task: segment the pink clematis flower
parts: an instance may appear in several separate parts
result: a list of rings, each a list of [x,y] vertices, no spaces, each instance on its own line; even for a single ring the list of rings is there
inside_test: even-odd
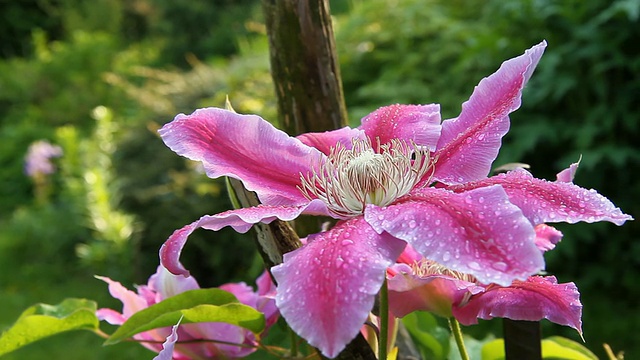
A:
[[[479,282],[508,286],[515,280],[525,280],[544,268],[544,259],[535,244],[534,224],[551,221],[610,221],[620,224],[629,218],[603,196],[568,183],[561,186],[533,178],[529,173],[514,171],[502,177],[487,178],[509,124],[508,114],[519,107],[521,92],[543,53],[546,43],[542,42],[515,58],[504,62],[497,72],[481,81],[457,118],[440,121],[439,105],[394,105],[381,108],[364,118],[360,127],[290,137],[256,115],[242,115],[216,108],[199,109],[190,115],[181,114],[159,131],[167,146],[180,155],[201,162],[209,177],[229,176],[242,180],[246,187],[258,194],[263,205],[205,216],[173,233],[160,250],[161,262],[174,274],[189,274],[179,262],[179,256],[189,234],[199,227],[216,231],[228,225],[244,233],[255,223],[294,219],[302,213],[331,216],[340,220],[332,229],[308,236],[306,246],[284,255],[284,262],[271,270],[278,284],[276,304],[293,330],[329,357],[334,357],[356,336],[372,307],[386,273],[408,243],[424,257],[456,271],[472,274]]]
[[[523,281],[515,280],[507,287],[494,284],[480,284],[473,276],[448,269],[421,256],[408,246],[399,258],[397,263],[388,269],[389,302],[390,312],[397,317],[402,317],[416,310],[428,311],[444,317],[454,317],[464,325],[476,324],[478,318],[487,320],[498,317],[520,320],[536,321],[547,319],[558,324],[572,327],[582,335],[581,322],[582,306],[580,302],[578,289],[574,283],[559,284],[554,276],[532,276]],[[553,228],[544,224],[536,227],[536,242],[541,252],[547,251],[550,244],[554,244],[561,239],[561,233]]]
[[[221,323],[197,323],[193,324],[176,325],[172,328],[156,329],[134,335],[134,339],[140,341],[142,345],[159,354],[156,359],[188,360],[196,358],[223,359],[244,357],[255,351],[256,339],[252,332],[231,324]],[[123,303],[122,313],[107,308],[99,309],[96,314],[100,320],[104,320],[113,325],[121,325],[133,314],[165,299],[186,291],[200,288],[196,280],[190,276],[172,275],[164,266],[159,266],[157,272],[150,277],[147,285],[137,286],[137,293],[127,289],[118,282],[105,277],[96,277],[109,284],[109,292]],[[265,271],[257,280],[258,291],[254,292],[252,288],[244,283],[230,283],[218,287],[233,294],[240,302],[264,313],[267,329],[276,322],[279,314],[275,305],[275,286]],[[251,345],[246,347],[235,346],[230,344]],[[177,340],[192,343],[181,343]]]

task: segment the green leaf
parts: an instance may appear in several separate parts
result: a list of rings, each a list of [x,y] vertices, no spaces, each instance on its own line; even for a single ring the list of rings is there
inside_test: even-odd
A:
[[[541,344],[543,359],[550,360],[596,360],[598,359],[592,352],[582,345],[572,340],[558,336],[555,336],[544,339]],[[482,349],[482,360],[501,360],[505,359],[504,344],[504,339],[497,339],[485,344]]]
[[[105,344],[113,344],[142,332],[157,328],[173,326],[182,318],[181,324],[204,322],[221,322],[236,325],[249,330],[256,334],[262,331],[265,326],[264,314],[249,306],[239,303],[233,294],[219,289],[196,289],[182,293],[164,300],[134,314],[108,338]]]
[[[589,350],[581,344],[572,340],[558,336],[554,336],[544,339],[542,342],[542,351],[544,359],[552,360],[556,359],[558,360],[562,359],[583,360],[598,360],[598,358]]]
[[[445,359],[449,352],[449,339],[450,335],[447,329],[439,326],[435,317],[431,313],[419,311],[408,314],[402,320],[404,324],[425,358],[432,359]]]
[[[469,359],[482,359],[482,350],[485,344],[494,340],[496,338],[491,334],[487,335],[484,339],[476,339],[469,335],[463,334],[463,339],[464,343]],[[451,348],[448,360],[461,360],[460,353],[455,340],[452,336],[450,342],[450,348]]]
[[[97,330],[99,321],[95,314],[97,307],[96,303],[90,300],[69,298],[57,305],[41,304],[34,305],[25,310],[14,324],[0,336],[0,355],[8,353],[26,345],[50,336],[64,332],[83,329],[90,330]]]
[[[504,345],[504,339],[495,339],[485,344],[482,348],[481,355],[482,353],[482,360],[504,360],[505,356]]]

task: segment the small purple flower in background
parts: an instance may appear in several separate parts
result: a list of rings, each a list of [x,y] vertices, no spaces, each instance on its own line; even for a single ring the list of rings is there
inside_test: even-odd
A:
[[[542,55],[547,43],[542,42],[519,56],[503,63],[497,72],[480,82],[457,118],[440,121],[439,105],[394,105],[381,108],[366,116],[359,127],[291,137],[256,115],[242,115],[216,108],[199,109],[190,115],[181,114],[159,131],[166,145],[178,154],[202,163],[209,177],[229,176],[242,180],[246,188],[257,193],[263,205],[205,216],[173,233],[161,249],[161,261],[173,274],[189,274],[178,259],[190,233],[199,227],[216,231],[226,226],[245,233],[254,223],[296,219],[300,214],[329,215],[340,221],[327,231],[309,235],[303,247],[284,255],[284,263],[271,269],[278,284],[277,306],[292,329],[327,356],[334,357],[357,335],[373,306],[375,297],[384,281],[387,268],[393,265],[408,243],[424,258],[457,272],[468,274],[482,284],[494,284],[507,287],[517,280],[524,282],[544,268],[543,255],[536,245],[536,226],[548,222],[609,221],[620,225],[631,218],[598,193],[578,187],[569,182],[550,182],[538,179],[522,169],[487,178],[509,126],[509,114],[520,106],[521,93]]]
[[[60,157],[63,153],[61,147],[53,145],[46,141],[41,140],[33,143],[29,146],[25,159],[25,166],[24,168],[25,174],[32,178],[37,178],[54,173],[56,169],[54,165],[51,161],[52,158]]]
[[[165,358],[179,360],[186,360],[196,358],[219,359],[239,358],[244,357],[255,351],[256,341],[255,336],[250,331],[231,324],[221,323],[195,323],[175,326],[171,328],[156,329],[134,335],[133,338],[152,351],[160,353],[158,359]],[[123,303],[122,313],[107,308],[99,309],[96,314],[100,320],[104,320],[113,325],[121,325],[135,313],[167,298],[186,291],[200,288],[196,280],[190,276],[173,275],[160,265],[157,272],[150,277],[147,285],[137,286],[137,293],[127,289],[118,282],[105,277],[96,277],[109,284],[109,292]],[[265,272],[257,280],[257,292],[244,283],[230,283],[218,287],[233,294],[242,303],[264,313],[267,329],[276,322],[279,314],[275,304],[275,286],[271,280],[269,274]],[[247,347],[235,346],[230,344],[251,345]],[[186,345],[180,342],[195,341]],[[225,342],[218,343],[212,341]]]

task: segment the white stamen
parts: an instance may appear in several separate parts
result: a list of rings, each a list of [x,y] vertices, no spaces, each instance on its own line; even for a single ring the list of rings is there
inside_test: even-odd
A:
[[[385,206],[390,204],[396,199],[408,193],[423,177],[432,167],[428,150],[419,148],[415,143],[409,145],[403,141],[395,139],[388,144],[378,145],[375,152],[369,140],[354,139],[350,150],[339,144],[333,148],[326,161],[319,166],[312,174],[301,175],[301,183],[300,190],[309,200],[318,199],[322,200],[332,212],[341,217],[355,216],[362,213],[366,204],[374,204],[380,206]]]

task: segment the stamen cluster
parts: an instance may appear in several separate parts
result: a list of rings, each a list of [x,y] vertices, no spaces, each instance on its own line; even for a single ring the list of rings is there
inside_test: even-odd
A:
[[[415,274],[420,277],[426,277],[432,275],[442,275],[472,283],[477,283],[477,279],[472,275],[452,270],[434,261],[423,259],[423,260],[416,262],[411,266]]]
[[[423,177],[432,168],[428,150],[419,148],[415,143],[408,144],[402,140],[394,139],[388,144],[382,145],[378,144],[375,151],[369,139],[354,139],[350,149],[341,144],[336,145],[331,151],[326,160],[313,173],[301,176],[301,183],[300,190],[309,200],[318,199],[322,200],[331,211],[340,217],[349,217],[362,214],[366,204],[374,204],[380,206],[388,205],[398,198],[408,193]]]

